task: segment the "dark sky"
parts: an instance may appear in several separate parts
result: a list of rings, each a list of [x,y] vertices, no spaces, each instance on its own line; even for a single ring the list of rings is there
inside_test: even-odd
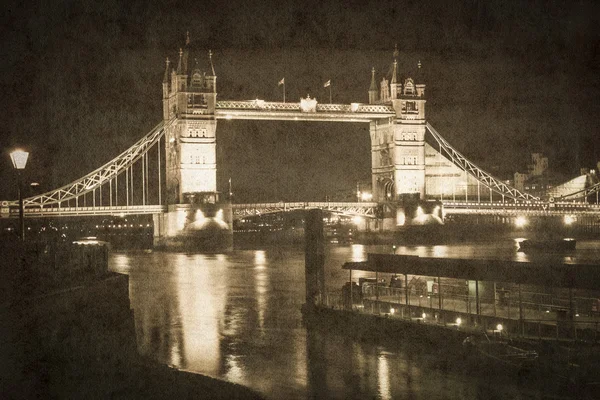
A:
[[[166,55],[174,60],[188,30],[200,58],[213,49],[220,99],[281,99],[277,82],[285,75],[288,100],[293,101],[309,93],[325,103],[329,94],[321,85],[331,78],[335,103],[366,102],[372,65],[380,77],[388,71],[395,43],[400,49],[399,67],[402,76],[413,73],[418,60],[423,63],[428,95],[427,112],[429,121],[461,152],[487,170],[505,179],[516,170],[525,171],[530,152],[545,152],[554,171],[573,176],[580,167],[593,167],[600,159],[599,118],[599,6],[594,2],[459,0],[452,2],[396,1],[345,1],[337,3],[301,1],[256,2],[238,1],[190,2],[102,1],[80,0],[76,1],[18,2],[4,6],[0,17],[2,109],[0,199],[15,197],[13,173],[7,152],[17,144],[32,150],[27,180],[38,181],[45,190],[60,186],[89,172],[125,150],[161,119],[161,82]],[[221,121],[218,128],[219,156],[219,181],[222,186],[230,175],[239,200],[320,200],[326,193],[336,196],[353,192],[357,181],[368,182],[370,174],[368,126],[356,124]]]

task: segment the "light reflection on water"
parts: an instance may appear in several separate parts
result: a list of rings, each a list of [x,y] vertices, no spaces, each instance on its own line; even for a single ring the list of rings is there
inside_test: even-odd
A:
[[[300,308],[304,301],[304,256],[302,248],[273,247],[260,250],[237,250],[227,255],[210,255],[155,252],[115,253],[111,255],[111,269],[130,275],[130,298],[135,317],[136,337],[139,351],[161,363],[219,378],[251,387],[271,399],[338,398],[420,399],[443,398],[475,399],[493,393],[498,398],[522,397],[523,389],[512,382],[497,383],[477,380],[466,374],[440,368],[436,361],[439,348],[410,352],[410,344],[389,348],[321,332],[307,332],[301,323]],[[410,254],[431,257],[462,257],[519,259],[512,242],[484,245],[398,246],[395,254]],[[340,268],[344,262],[366,260],[368,252],[393,253],[391,246],[352,246],[327,247],[325,276],[328,290],[339,289],[348,278],[348,273]],[[600,245],[583,245],[584,249],[576,257],[600,260]],[[354,271],[353,278],[373,275]]]

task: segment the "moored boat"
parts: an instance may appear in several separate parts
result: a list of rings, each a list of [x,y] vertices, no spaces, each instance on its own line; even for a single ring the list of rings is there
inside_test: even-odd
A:
[[[526,239],[520,242],[519,243],[519,251],[537,250],[550,251],[570,251],[576,249],[576,239],[558,239],[542,240]]]
[[[537,366],[538,354],[535,350],[527,350],[503,340],[490,339],[486,334],[484,337],[470,336],[463,341],[463,345],[467,355],[472,356],[479,361],[484,362],[499,367],[504,367],[517,372],[525,370],[531,370]]]

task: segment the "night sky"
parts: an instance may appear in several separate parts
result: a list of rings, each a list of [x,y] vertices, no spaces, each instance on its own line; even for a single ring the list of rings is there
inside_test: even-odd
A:
[[[599,7],[595,2],[464,0],[449,2],[400,1],[345,1],[337,3],[302,1],[257,2],[235,1],[162,2],[77,0],[73,1],[17,2],[2,6],[1,41],[2,128],[0,136],[0,199],[17,197],[8,151],[19,144],[32,152],[26,180],[39,182],[42,189],[49,190],[72,181],[113,158],[145,134],[162,119],[161,86],[165,57],[175,60],[189,30],[196,57],[205,64],[208,50],[213,49],[219,99],[243,100],[259,98],[276,101],[282,99],[278,81],[285,76],[288,102],[309,95],[327,103],[329,94],[322,84],[331,78],[334,103],[367,102],[371,66],[376,68],[378,80],[389,71],[394,45],[398,44],[400,77],[414,74],[418,60],[422,61],[427,87],[427,117],[437,130],[463,154],[499,178],[509,178],[517,170],[525,172],[531,151],[547,154],[552,171],[573,177],[581,167],[593,168],[600,159],[599,45]],[[220,189],[226,191],[226,181],[231,176],[237,201],[323,200],[326,194],[339,199],[352,195],[357,182],[370,182],[370,154],[367,124],[219,121],[217,134]]]

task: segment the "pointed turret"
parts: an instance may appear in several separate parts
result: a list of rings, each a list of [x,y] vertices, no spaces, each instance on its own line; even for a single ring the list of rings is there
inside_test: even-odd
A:
[[[183,49],[180,48],[178,65],[176,70],[175,83],[175,87],[172,86],[172,90],[180,91],[182,92],[187,90],[187,76],[183,68]]]
[[[212,54],[213,56],[212,50],[209,50],[209,59],[212,75],[212,76],[216,76],[212,59]]]
[[[206,85],[208,90],[213,92],[216,93],[216,76],[212,59],[213,54],[211,49],[208,53],[209,57],[210,69],[209,75],[208,73],[205,78]]]
[[[163,79],[163,83],[168,83],[169,79],[169,71],[170,61],[168,57],[166,59],[166,66],[164,75]]]
[[[377,100],[377,91],[378,93],[377,85],[375,79],[375,68],[373,67],[371,72],[372,72],[371,82],[370,87],[368,92],[369,96],[369,104],[375,104]]]
[[[397,90],[397,60],[395,59],[393,64],[393,68],[392,73],[390,84],[390,98],[392,99],[396,99],[398,91]]]
[[[183,70],[182,59],[183,61],[183,50],[184,49],[180,48],[179,55],[179,60],[176,72],[178,74],[176,75],[181,75],[184,73]]]
[[[163,86],[163,98],[164,98],[168,97],[169,91],[169,78],[170,62],[167,56],[166,60],[166,64],[165,71],[162,84]]]
[[[182,64],[182,68],[183,74],[187,75],[190,71],[189,72],[188,66],[190,42],[190,35],[188,30],[186,33],[186,38],[185,45],[183,51]]]
[[[419,60],[417,65],[417,69],[416,78],[415,80],[416,84],[415,84],[417,95],[422,98],[425,94],[425,88],[426,86],[424,82],[424,75],[423,73],[421,61]]]

